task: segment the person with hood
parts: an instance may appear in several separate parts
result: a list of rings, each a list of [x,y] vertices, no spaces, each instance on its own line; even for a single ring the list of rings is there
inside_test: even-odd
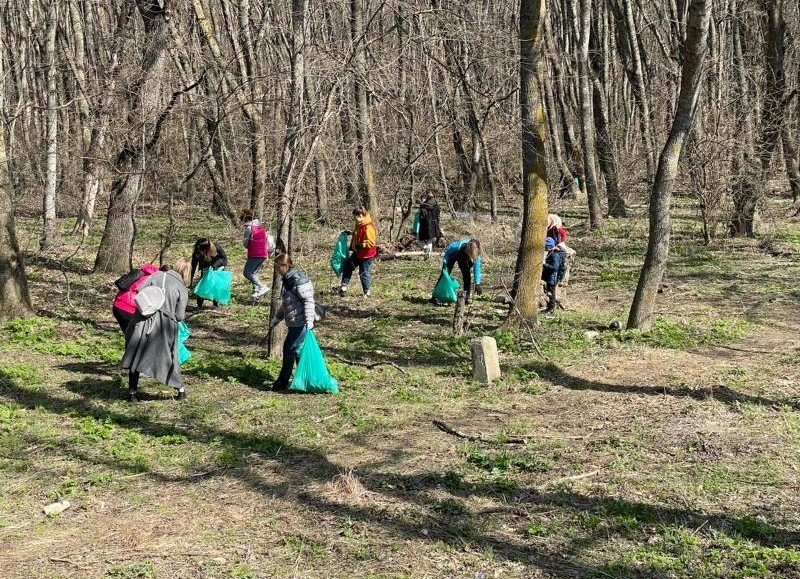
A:
[[[272,385],[272,391],[283,391],[288,389],[294,367],[299,358],[298,353],[305,339],[307,330],[313,329],[315,318],[315,305],[313,284],[303,271],[293,266],[293,262],[288,254],[283,253],[276,256],[273,264],[275,273],[282,277],[281,304],[268,325],[271,329],[278,325],[282,320],[286,322],[288,330],[283,345],[283,355],[282,364],[278,377]]]
[[[347,295],[347,290],[352,274],[357,267],[359,270],[359,275],[364,295],[368,297],[371,295],[371,280],[370,269],[377,252],[377,235],[374,222],[368,211],[363,207],[358,207],[353,212],[355,219],[355,226],[349,249],[351,253],[343,265],[340,292],[341,297]]]
[[[152,264],[142,264],[141,267],[122,276],[114,282],[115,286],[119,290],[115,297],[112,307],[112,312],[124,335],[136,310],[136,306],[134,300],[136,296],[138,288],[142,285],[149,276],[159,271],[158,267]]]
[[[446,248],[443,257],[443,268],[447,268],[450,274],[457,263],[462,275],[465,295],[465,303],[471,303],[473,291],[478,295],[482,295],[481,276],[481,249],[479,241],[473,238],[466,238],[449,244]]]
[[[223,268],[228,265],[227,256],[223,247],[220,243],[213,241],[209,238],[200,238],[195,242],[191,261],[191,272],[188,285],[192,286],[195,273],[198,268],[201,270],[201,280],[204,271],[210,268],[215,270]],[[204,299],[201,298],[197,298],[197,308],[203,308]],[[215,307],[218,305],[216,301],[212,303]]]
[[[419,222],[418,239],[422,248],[426,253],[426,258],[429,258],[434,244],[442,237],[442,233],[439,222],[440,218],[440,212],[438,204],[434,197],[435,190],[429,188],[424,199],[421,203],[419,209]]]
[[[542,275],[541,279],[545,282],[546,290],[545,290],[548,300],[544,314],[547,316],[553,316],[557,303],[557,297],[556,288],[564,273],[565,258],[566,254],[557,247],[557,243],[555,239],[551,237],[547,237],[545,241],[545,249],[547,253],[543,264]]]
[[[164,295],[164,302],[156,312],[145,318],[138,310],[134,313],[125,335],[125,348],[120,367],[129,371],[129,398],[131,402],[138,402],[138,384],[141,373],[177,390],[177,400],[186,399],[186,392],[181,375],[178,357],[178,322],[184,320],[188,297],[189,265],[181,260],[173,268],[165,267],[166,271],[160,271],[149,276],[139,288],[140,292],[148,287],[153,286],[161,289]]]
[[[269,291],[270,287],[261,283],[259,273],[268,257],[275,252],[275,240],[261,224],[259,218],[253,218],[253,213],[251,209],[246,209],[242,220],[246,223],[243,238],[243,245],[247,250],[247,258],[244,268],[243,275],[253,286],[252,299],[257,299]]]

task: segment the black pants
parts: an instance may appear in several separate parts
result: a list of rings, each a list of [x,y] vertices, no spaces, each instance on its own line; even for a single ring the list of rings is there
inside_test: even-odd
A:
[[[556,295],[557,286],[550,284],[546,284],[546,294],[548,298],[547,311],[551,312],[555,311],[557,303],[557,293]]]
[[[290,379],[295,365],[299,358],[298,352],[304,341],[306,332],[306,326],[289,327],[286,337],[283,344],[283,356],[281,369],[276,382],[282,385],[288,385]]]
[[[448,273],[451,273],[456,263],[458,263],[463,279],[463,286],[465,294],[472,294],[472,266],[464,260],[459,260],[456,258],[452,258],[447,261],[446,265]]]
[[[120,326],[121,329],[124,335],[128,327],[133,316],[133,314],[124,311],[114,306],[112,309],[112,313],[114,317]]]

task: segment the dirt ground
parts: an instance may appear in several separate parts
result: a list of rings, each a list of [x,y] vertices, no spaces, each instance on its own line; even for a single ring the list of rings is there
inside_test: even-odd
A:
[[[373,298],[363,298],[354,279],[348,298],[334,297],[327,261],[338,230],[310,226],[299,233],[295,262],[308,271],[330,313],[315,332],[342,391],[337,397],[269,393],[278,365],[261,348],[269,307],[247,303],[237,231],[215,221],[212,233],[227,246],[237,279],[231,306],[190,312],[192,359],[184,369],[190,399],[178,404],[164,386],[144,381],[145,402],[133,406],[125,400],[125,375],[116,368],[123,342],[110,312],[112,277],[89,273],[96,236],[81,247],[69,236],[56,256],[30,256],[28,272],[39,317],[0,326],[0,577],[309,577],[471,577],[800,577],[800,507],[797,462],[800,427],[800,221],[774,221],[757,240],[721,240],[703,247],[688,207],[678,205],[669,273],[658,303],[656,328],[649,334],[610,329],[613,321],[625,321],[644,252],[646,224],[641,207],[631,220],[612,220],[602,235],[586,231],[580,209],[563,211],[577,255],[566,297],[567,310],[517,334],[502,327],[505,308],[492,300],[509,286],[515,251],[515,218],[446,222],[449,236],[478,233],[485,245],[484,294],[471,308],[468,337],[451,337],[452,308],[426,304],[440,264],[418,260],[385,261],[375,268]],[[499,345],[503,378],[487,387],[472,381],[468,343],[476,335],[494,335]],[[143,217],[140,260],[154,253],[163,222]],[[175,248],[186,252],[205,224],[186,223]],[[57,517],[44,516],[42,507],[62,497],[72,506]],[[34,248],[37,223],[22,220],[23,246]],[[477,439],[472,441],[438,430],[434,419]]]

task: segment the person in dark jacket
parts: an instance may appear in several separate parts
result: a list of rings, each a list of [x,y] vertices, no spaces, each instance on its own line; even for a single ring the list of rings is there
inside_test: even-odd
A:
[[[547,252],[543,265],[542,274],[542,279],[545,283],[548,300],[545,315],[553,315],[557,304],[557,298],[556,289],[560,278],[563,274],[562,270],[564,265],[565,253],[556,248],[556,240],[551,237],[547,237],[545,241],[545,248]]]
[[[145,319],[137,310],[133,316],[125,334],[125,348],[120,367],[129,371],[129,400],[136,403],[140,373],[177,389],[177,399],[181,400],[187,397],[180,371],[178,356],[178,322],[184,320],[188,296],[187,286],[189,267],[185,262],[179,261],[172,270],[167,267],[167,271],[160,271],[149,276],[137,291],[141,291],[148,286],[155,286],[161,288],[165,295],[165,301],[161,308]]]
[[[443,266],[450,274],[457,263],[462,274],[466,304],[471,303],[473,291],[478,295],[482,295],[481,276],[481,249],[479,241],[473,238],[466,238],[449,244],[445,250],[443,257]]]
[[[419,222],[418,239],[422,248],[426,253],[426,258],[429,258],[434,244],[442,237],[442,233],[439,222],[440,218],[440,212],[438,204],[434,197],[434,189],[429,189],[426,193],[425,198],[420,205],[419,210]]]
[[[283,346],[283,356],[281,369],[277,378],[272,386],[272,391],[282,391],[288,389],[293,369],[298,359],[298,353],[305,339],[307,330],[313,329],[315,318],[315,310],[314,289],[311,281],[303,271],[294,267],[290,256],[284,253],[276,256],[274,262],[274,271],[282,277],[281,305],[269,323],[270,330],[278,325],[282,320],[286,322],[288,330]]]
[[[201,279],[204,272],[209,268],[216,270],[223,268],[228,264],[226,253],[222,245],[208,238],[200,238],[195,242],[191,262],[191,272],[189,282],[192,286],[195,273],[198,268],[201,270]],[[197,307],[202,309],[204,301],[202,298],[197,298]],[[216,307],[218,305],[215,300],[212,304]]]

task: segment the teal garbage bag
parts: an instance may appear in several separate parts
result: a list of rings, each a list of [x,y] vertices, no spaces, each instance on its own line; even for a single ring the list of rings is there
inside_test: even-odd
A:
[[[330,261],[331,268],[336,275],[341,275],[343,268],[344,262],[347,258],[348,252],[348,232],[342,232],[339,236]]]
[[[294,377],[289,388],[289,391],[311,393],[331,393],[335,394],[339,392],[337,380],[330,376],[322,353],[312,329],[308,330],[298,353],[299,360]]]
[[[413,223],[412,229],[414,236],[418,238],[419,234],[420,224],[420,213],[418,209],[415,213]]]
[[[192,357],[191,353],[185,345],[186,340],[191,336],[190,330],[184,321],[180,321],[178,324],[178,360],[180,365],[182,365]]]
[[[455,303],[457,300],[457,291],[459,287],[459,282],[450,275],[446,268],[443,268],[433,292],[433,296],[439,303]]]
[[[194,290],[194,294],[198,297],[214,301],[222,305],[229,305],[231,297],[232,271],[223,270],[215,270],[211,268],[203,269],[203,275]]]

